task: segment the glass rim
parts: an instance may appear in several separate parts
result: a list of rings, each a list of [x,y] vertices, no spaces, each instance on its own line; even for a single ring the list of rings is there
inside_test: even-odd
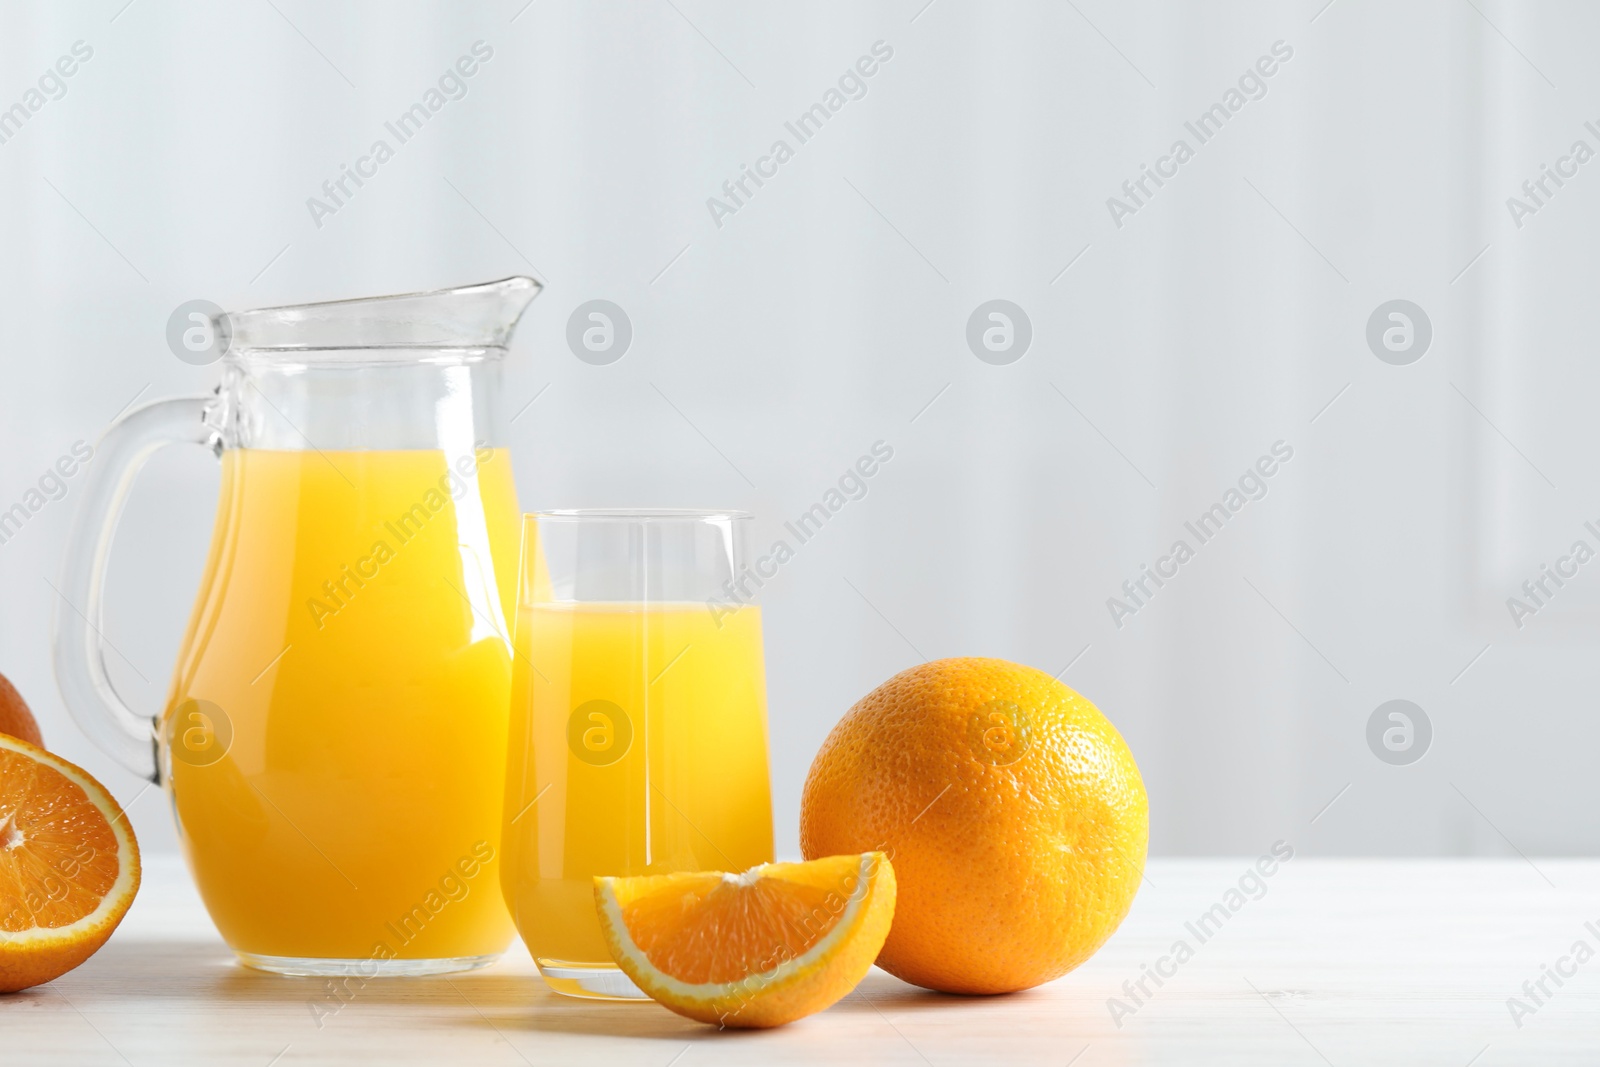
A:
[[[252,368],[297,369],[359,367],[381,364],[402,364],[452,366],[469,365],[503,359],[509,353],[505,347],[492,345],[464,347],[387,345],[383,346],[317,347],[232,348],[222,356],[223,363]]]
[[[221,312],[211,317],[218,335],[226,337],[228,352],[253,354],[258,358],[267,353],[284,352],[303,358],[308,352],[327,353],[347,350],[354,354],[347,359],[386,361],[400,361],[403,350],[476,350],[505,349],[525,309],[544,287],[536,278],[520,275],[483,283],[414,292]]]
[[[752,513],[738,509],[650,508],[585,508],[581,509],[550,509],[525,512],[523,516],[524,522],[531,520],[616,522],[704,522],[722,520],[749,520],[753,518]]]

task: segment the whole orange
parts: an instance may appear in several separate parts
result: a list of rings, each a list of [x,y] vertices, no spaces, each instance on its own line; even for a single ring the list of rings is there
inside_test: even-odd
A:
[[[1091,702],[1039,670],[998,659],[960,658],[930,662],[900,673],[860,700],[833,729],[812,764],[801,798],[801,848],[807,858],[878,850],[889,854],[897,874],[898,897],[894,922],[876,963],[907,982],[952,993],[999,993],[1020,990],[1057,978],[1089,958],[1121,924],[1141,883],[1148,833],[1148,800],[1137,766],[1121,735]]]
[[[43,743],[37,722],[21,695],[4,675],[0,675],[0,734],[5,734],[41,747]]]

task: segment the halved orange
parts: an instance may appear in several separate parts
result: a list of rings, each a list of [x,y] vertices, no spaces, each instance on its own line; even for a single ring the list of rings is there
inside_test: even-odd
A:
[[[104,944],[128,910],[140,883],[140,865],[136,841],[121,808],[99,782],[81,769],[27,742],[0,734],[0,992],[12,992],[50,981],[81,964]]]
[[[882,852],[825,857],[802,863],[771,863],[741,873],[690,872],[653,876],[595,878],[595,896],[603,933],[619,967],[648,995],[673,1011],[696,1020],[731,1027],[773,1027],[829,1007],[852,990],[867,973],[887,937],[894,912],[896,885],[892,864]]]

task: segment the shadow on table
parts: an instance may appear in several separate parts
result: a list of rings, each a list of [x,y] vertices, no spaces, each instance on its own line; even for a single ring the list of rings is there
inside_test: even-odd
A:
[[[113,939],[80,968],[57,980],[66,987],[75,984],[93,988],[102,996],[155,994],[176,999],[197,998],[230,1003],[303,1005],[327,996],[336,982],[357,1002],[375,1004],[427,1003],[436,1007],[457,1004],[466,1012],[477,1006],[509,1007],[526,1005],[533,997],[553,997],[535,972],[520,973],[505,961],[478,971],[419,978],[336,979],[277,975],[245,967],[226,947],[216,942]]]
[[[875,968],[867,976],[857,987],[831,1010],[844,1012],[899,1013],[947,1009],[954,1003],[968,1002],[981,1003],[994,998],[957,996],[938,992],[911,985]]]
[[[510,1010],[490,1011],[475,992],[469,994],[482,1012],[481,1024],[509,1032],[551,1032],[567,1034],[591,1034],[648,1039],[711,1040],[776,1032],[727,1028],[722,1030],[685,1019],[652,1002],[625,1003],[588,1001],[553,994],[536,978],[537,990],[532,999],[525,1000]],[[874,969],[857,988],[827,1011],[834,1013],[901,1016],[926,1010],[947,1009],[952,1003],[968,1001],[978,1004],[1006,998],[954,997],[909,985]]]
[[[506,1033],[551,1032],[645,1039],[714,1040],[752,1031],[719,1030],[685,1019],[652,1002],[626,1003],[581,1000],[554,994],[525,962],[505,961],[479,971],[422,978],[350,979],[342,985],[328,978],[288,977],[256,971],[239,964],[233,954],[216,941],[113,940],[80,968],[51,984],[70,997],[75,988],[94,992],[104,1001],[121,995],[150,997],[306,1015],[308,1023],[330,1014],[388,1012],[396,1008],[418,1008],[406,1022],[421,1027],[479,1026]],[[957,998],[912,987],[876,969],[851,993],[829,1011],[897,1016],[946,1007],[959,999],[981,1003],[993,998]]]

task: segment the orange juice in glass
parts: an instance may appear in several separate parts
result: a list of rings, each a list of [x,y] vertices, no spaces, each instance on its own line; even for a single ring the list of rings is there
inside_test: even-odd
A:
[[[592,877],[711,869],[740,871],[773,858],[760,608],[723,587],[740,575],[743,515],[726,512],[660,511],[575,511],[527,515],[516,624],[501,877],[518,928],[551,988],[573,996],[627,999],[641,995],[614,965],[599,930]]]
[[[538,283],[518,277],[465,289],[235,313],[209,323],[228,338],[220,388],[211,397],[157,402],[118,421],[101,444],[69,548],[62,593],[84,613],[57,619],[56,665],[67,706],[96,740],[131,768],[167,786],[189,866],[217,930],[245,964],[280,973],[372,976],[440,973],[486,965],[502,952],[514,931],[498,885],[520,513],[496,407],[504,347]],[[209,555],[163,713],[153,722],[128,710],[107,678],[98,619],[105,561],[123,495],[138,463],[159,443],[207,444],[222,456],[221,490]]]

